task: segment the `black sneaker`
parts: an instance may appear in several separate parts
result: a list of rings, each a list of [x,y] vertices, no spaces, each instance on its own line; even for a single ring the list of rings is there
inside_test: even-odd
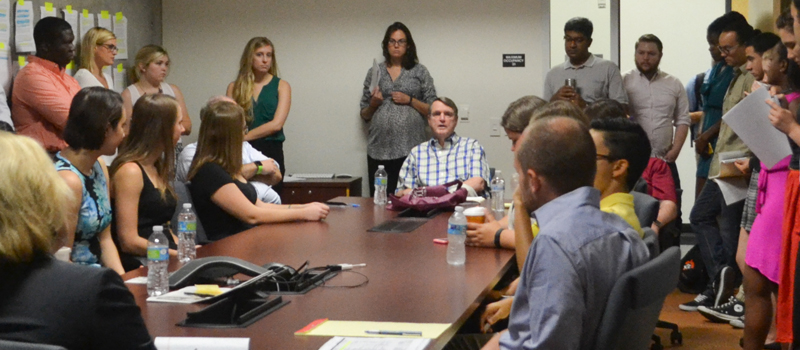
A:
[[[679,305],[679,309],[685,311],[697,311],[699,306],[713,306],[715,292],[712,288],[708,288],[702,293],[698,294],[695,299],[689,302]]]
[[[697,309],[703,316],[715,323],[728,323],[744,315],[745,309],[745,304],[732,295],[726,303],[715,307],[699,306]]]
[[[713,305],[714,307],[718,307],[726,301],[729,301],[729,297],[733,296],[734,287],[735,289],[734,281],[736,277],[735,272],[732,267],[724,266],[720,272],[719,278],[719,282],[717,285],[715,297]]]

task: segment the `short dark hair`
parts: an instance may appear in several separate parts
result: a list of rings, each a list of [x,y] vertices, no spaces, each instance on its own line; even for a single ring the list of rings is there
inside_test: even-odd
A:
[[[623,105],[618,101],[611,99],[599,99],[587,106],[584,111],[587,116],[592,120],[596,119],[619,118],[628,118]]]
[[[781,39],[778,35],[771,33],[767,32],[765,33],[760,33],[754,36],[747,41],[746,46],[749,47],[753,47],[753,50],[760,55],[762,55],[767,51],[775,47],[779,43],[781,43]]]
[[[566,23],[564,28],[564,32],[571,31],[577,32],[583,34],[587,39],[591,39],[593,32],[593,24],[589,19],[581,17],[574,17]]]
[[[51,44],[61,39],[62,33],[67,30],[72,30],[72,28],[68,22],[60,18],[54,17],[45,17],[37,22],[34,28],[33,35],[37,51],[40,51],[41,44]]]
[[[391,35],[395,32],[399,30],[405,34],[407,42],[406,52],[402,60],[402,67],[408,70],[413,68],[419,62],[418,59],[415,44],[409,29],[402,22],[395,22],[387,28],[382,44],[382,51],[386,62],[390,62],[390,57],[388,49],[388,45]]]
[[[651,145],[647,134],[640,125],[633,121],[626,118],[601,118],[592,120],[591,124],[591,128],[603,134],[604,144],[609,150],[609,158],[613,160],[625,159],[629,162],[628,172],[626,180],[627,190],[632,189],[648,165],[651,152]]]
[[[454,112],[454,116],[458,117],[458,109],[454,101],[447,97],[438,97],[431,102],[431,107],[433,103],[434,102],[438,101],[440,102],[451,108]],[[429,111],[429,117],[430,115],[430,109]]]
[[[718,38],[723,31],[723,29],[731,23],[740,22],[748,23],[745,17],[739,13],[735,11],[731,11],[721,16],[716,19],[708,26],[707,31],[707,36],[714,36]]]
[[[63,139],[74,149],[96,150],[100,149],[105,139],[107,127],[116,128],[123,115],[123,100],[119,93],[100,87],[92,87],[80,90],[72,100],[65,129],[62,134]]]
[[[657,47],[659,52],[663,52],[663,46],[662,42],[658,37],[653,34],[646,34],[639,37],[635,45],[635,49],[638,49],[638,45],[642,42],[648,42],[656,44]]]
[[[522,133],[529,123],[531,118],[536,110],[547,103],[547,102],[536,96],[530,95],[519,98],[510,104],[501,118],[501,126],[513,132]]]
[[[724,27],[721,33],[730,32],[736,33],[737,39],[737,43],[741,45],[745,44],[752,38],[761,33],[759,30],[755,30],[749,23],[745,22],[737,22],[739,21],[730,23]]]
[[[596,169],[596,151],[593,140],[586,126],[573,118],[556,116],[533,121],[525,130],[526,136],[517,151],[516,157],[522,169],[532,169],[548,183],[559,195],[567,193],[584,186],[593,186]]]
[[[776,20],[775,25],[778,30],[785,30],[790,33],[793,33],[793,19],[791,13],[788,9],[784,10]]]

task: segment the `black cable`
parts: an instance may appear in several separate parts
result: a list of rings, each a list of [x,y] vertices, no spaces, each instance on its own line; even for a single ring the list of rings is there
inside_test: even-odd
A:
[[[339,272],[342,273],[346,272],[353,273],[360,275],[364,277],[364,281],[358,284],[354,285],[329,285],[328,286],[327,281],[323,281],[322,287],[335,288],[356,288],[361,287],[367,284],[368,284],[369,280],[368,276],[359,272],[351,270],[343,270]]]

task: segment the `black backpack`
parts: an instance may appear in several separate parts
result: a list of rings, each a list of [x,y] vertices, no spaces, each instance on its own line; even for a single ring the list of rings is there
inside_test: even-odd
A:
[[[678,287],[681,292],[692,294],[697,294],[702,292],[706,289],[709,279],[706,269],[700,254],[699,247],[695,244],[681,260],[681,274],[680,272]]]

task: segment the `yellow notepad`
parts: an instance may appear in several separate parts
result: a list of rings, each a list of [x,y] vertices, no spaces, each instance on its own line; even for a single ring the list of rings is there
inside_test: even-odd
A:
[[[426,323],[375,322],[365,321],[336,321],[324,319],[320,319],[313,322],[294,334],[299,335],[322,336],[341,336],[364,337],[398,337],[402,335],[391,334],[371,334],[366,331],[388,331],[421,332],[421,335],[403,335],[401,337],[418,338],[429,338],[434,339],[439,337],[452,324]]]

